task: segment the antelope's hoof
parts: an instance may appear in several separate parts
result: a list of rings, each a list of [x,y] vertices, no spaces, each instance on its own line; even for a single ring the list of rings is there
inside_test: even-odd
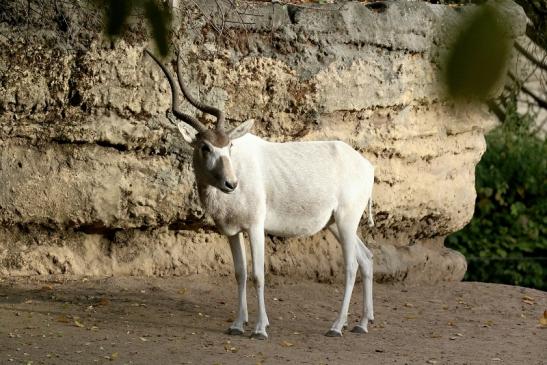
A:
[[[325,335],[325,336],[330,337],[342,337],[342,333],[334,330],[329,330]]]
[[[368,333],[368,330],[362,327],[363,326],[355,325],[351,331],[353,333],[361,334]]]
[[[225,332],[229,335],[243,335],[244,333],[245,332],[241,329],[237,328],[230,328]]]
[[[251,339],[266,340],[267,340],[268,337],[267,334],[255,332],[251,334]]]

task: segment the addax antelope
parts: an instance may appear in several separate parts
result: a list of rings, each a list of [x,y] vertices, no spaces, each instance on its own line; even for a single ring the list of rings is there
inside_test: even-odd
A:
[[[371,252],[357,235],[358,223],[367,208],[369,225],[373,225],[372,212],[372,193],[374,178],[374,169],[369,161],[347,144],[339,141],[325,141],[272,143],[249,133],[255,121],[249,120],[231,129],[226,129],[223,111],[196,100],[189,92],[183,81],[180,71],[180,58],[177,59],[177,76],[180,87],[187,100],[196,108],[215,117],[217,121],[216,128],[212,131],[195,118],[180,111],[179,106],[179,91],[169,70],[151,53],[147,51],[163,71],[170,85],[172,94],[172,113],[180,120],[177,124],[185,140],[193,146],[193,164],[200,200],[205,210],[214,220],[220,232],[227,235],[233,257],[239,298],[237,317],[228,330],[228,334],[239,335],[244,333],[244,326],[248,320],[246,294],[247,272],[243,233],[248,233],[252,256],[252,275],[258,296],[258,318],[251,336],[255,338],[266,339],[269,322],[266,312],[264,296],[264,251],[265,233],[278,236],[289,237],[315,234],[327,226],[342,246],[345,269],[345,287],[341,310],[326,336],[341,336],[343,328],[347,323],[347,313],[358,267],[363,277],[363,311],[361,320],[351,331],[358,333],[367,332],[368,322],[373,320],[372,282],[373,264]]]

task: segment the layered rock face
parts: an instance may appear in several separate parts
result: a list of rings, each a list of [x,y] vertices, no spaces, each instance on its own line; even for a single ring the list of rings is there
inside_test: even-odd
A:
[[[459,9],[419,2],[352,3],[323,6],[319,10],[278,4],[249,4],[245,11],[224,7],[225,22],[220,23],[217,2],[200,2],[200,8],[179,8],[173,43],[182,53],[185,77],[193,92],[206,102],[223,108],[233,122],[256,118],[254,133],[271,141],[340,139],[352,145],[374,164],[376,171],[374,194],[375,228],[363,226],[360,233],[375,254],[376,280],[436,281],[461,279],[467,266],[463,256],[442,246],[445,236],[463,227],[474,214],[474,169],[485,149],[484,135],[495,123],[494,117],[481,105],[453,106],[442,98],[437,72],[449,32],[462,16]],[[166,116],[170,105],[170,89],[160,70],[143,51],[148,45],[138,24],[133,25],[129,36],[113,45],[96,30],[85,28],[90,16],[83,7],[64,10],[68,31],[55,22],[41,28],[6,22],[1,24],[0,56],[0,275],[67,273],[90,275],[184,275],[196,273],[227,274],[233,270],[227,239],[217,233],[209,217],[202,211],[196,194],[190,158],[191,151]],[[267,238],[267,271],[274,274],[329,280],[341,278],[341,249],[330,233],[322,232],[312,237],[292,239]],[[507,3],[503,11],[514,21],[512,38],[524,33],[525,22],[520,8]],[[183,104],[183,110],[200,117],[195,110]]]

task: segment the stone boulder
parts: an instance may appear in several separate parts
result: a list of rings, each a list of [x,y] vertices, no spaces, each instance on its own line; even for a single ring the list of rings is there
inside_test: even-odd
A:
[[[248,3],[245,8],[223,7],[224,23],[215,1],[199,1],[199,8],[189,4],[177,8],[172,40],[184,59],[184,76],[194,93],[204,101],[224,108],[232,124],[252,117],[257,120],[254,133],[271,141],[339,139],[351,144],[377,167],[374,194],[375,228],[361,227],[361,234],[375,254],[375,280],[420,281],[461,280],[467,268],[464,256],[443,246],[445,236],[462,228],[472,218],[475,200],[474,169],[485,149],[484,134],[497,123],[484,105],[455,106],[445,98],[439,83],[440,60],[463,12],[471,10],[419,2],[350,3],[315,6],[294,6],[275,3]],[[190,161],[191,151],[167,118],[171,91],[160,70],[142,50],[150,45],[140,19],[134,19],[126,36],[114,43],[102,37],[96,12],[79,5],[62,4],[61,9],[45,9],[41,19],[19,20],[15,4],[0,26],[0,121],[0,275],[69,273],[87,275],[186,275],[196,273],[231,274],[232,263],[226,238],[218,234],[198,203]],[[312,237],[291,239],[267,238],[267,271],[273,274],[332,281],[341,278],[341,250],[330,233],[322,232]],[[524,34],[525,18],[519,7],[506,2],[503,11],[514,23],[509,38]],[[182,109],[212,123],[185,104]],[[61,11],[65,24],[54,15]]]

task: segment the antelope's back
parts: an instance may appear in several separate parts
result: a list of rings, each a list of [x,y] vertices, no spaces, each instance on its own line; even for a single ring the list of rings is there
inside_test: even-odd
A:
[[[348,145],[339,141],[331,141],[274,143],[263,141],[260,145],[260,165],[266,197],[266,231],[274,235],[287,236],[309,235],[317,232],[325,227],[338,207],[345,205],[353,205],[362,213],[371,194],[374,170],[370,162]]]

